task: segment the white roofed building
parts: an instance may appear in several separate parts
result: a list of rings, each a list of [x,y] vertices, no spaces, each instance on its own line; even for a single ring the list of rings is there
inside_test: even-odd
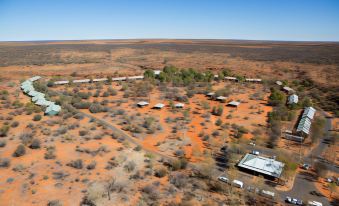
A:
[[[282,173],[284,167],[284,163],[277,161],[273,159],[257,155],[249,154],[248,152],[238,164],[237,166],[241,169],[245,171],[257,174],[262,174],[265,178],[274,180],[278,178],[279,179]]]
[[[182,103],[176,103],[175,106],[177,108],[183,108],[184,106],[184,104]]]
[[[145,101],[141,101],[137,103],[137,106],[142,107],[149,105],[149,103]]]
[[[228,103],[227,106],[236,107],[238,107],[240,104],[240,102],[236,101],[232,101]]]
[[[153,106],[153,108],[158,109],[162,109],[165,105],[161,103],[157,103],[157,104]]]
[[[298,96],[295,94],[291,95],[288,97],[288,104],[297,104],[298,102]]]
[[[53,103],[54,104],[51,104],[46,108],[45,113],[47,115],[54,115],[58,114],[61,110],[61,107],[60,106]]]

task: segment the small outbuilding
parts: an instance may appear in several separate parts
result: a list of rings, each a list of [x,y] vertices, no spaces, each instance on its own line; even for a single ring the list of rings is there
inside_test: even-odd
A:
[[[152,107],[155,109],[162,109],[165,105],[161,103],[158,103]]]
[[[297,104],[298,102],[298,96],[295,94],[291,95],[288,97],[288,104]]]
[[[228,103],[227,106],[232,107],[238,107],[240,104],[240,102],[236,101],[232,101]]]
[[[176,103],[175,106],[177,108],[184,108],[184,104],[182,103]]]
[[[137,103],[137,106],[142,107],[149,105],[149,103],[145,101],[141,101]]]
[[[215,95],[215,92],[210,92],[206,94],[206,96],[211,98],[212,97]]]
[[[294,93],[295,92],[292,88],[285,86],[284,88],[283,86],[283,90],[288,93],[291,94],[289,93]]]
[[[219,101],[223,102],[226,101],[227,98],[223,96],[219,96],[215,99],[218,101]]]

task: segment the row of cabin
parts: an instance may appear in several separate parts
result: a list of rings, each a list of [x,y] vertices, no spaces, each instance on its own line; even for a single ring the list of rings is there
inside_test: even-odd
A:
[[[67,80],[56,81],[52,84],[57,85],[62,85],[72,83],[82,83],[99,82],[103,82],[108,81],[108,78],[97,78],[95,79],[87,79],[75,80],[71,81]],[[114,77],[110,80],[114,81],[118,81],[135,80],[140,80],[144,79],[144,76],[142,75],[140,75],[138,76],[119,77]],[[157,70],[153,72],[157,75],[161,73],[159,72],[161,71]]]
[[[282,85],[284,84],[280,81],[276,81],[276,83],[278,86],[283,86],[283,87],[282,88],[282,90],[286,92],[288,94],[290,94],[290,96],[288,96],[288,99],[287,104],[293,105],[291,104],[297,104],[299,100],[297,95],[295,94],[296,92],[295,90],[287,86],[284,86]]]
[[[238,107],[240,104],[240,102],[236,101],[230,101],[232,102],[228,102],[227,105],[227,106],[234,107]],[[227,97],[221,96],[219,96],[215,98],[217,101],[224,102],[227,100]],[[214,92],[210,92],[205,95],[210,98],[214,98],[215,94]]]
[[[161,109],[166,106],[164,105],[166,104],[161,103],[159,103],[155,104],[152,108],[157,109]],[[149,103],[145,101],[141,101],[137,103],[137,106],[140,107],[144,107],[149,105]],[[184,108],[184,104],[182,103],[177,103],[173,106],[176,108]]]
[[[42,77],[38,76],[35,76],[21,83],[21,88],[25,94],[31,97],[32,102],[34,102],[34,104],[45,107],[45,114],[48,115],[54,115],[58,114],[61,110],[61,107],[53,102],[49,101],[45,99],[45,94],[44,94],[40,92],[36,91],[33,85],[33,82],[38,80]]]
[[[246,82],[261,83],[262,81],[262,79],[256,78],[245,78],[245,82]],[[224,77],[225,80],[235,81],[237,81],[239,80],[235,77],[229,76]]]

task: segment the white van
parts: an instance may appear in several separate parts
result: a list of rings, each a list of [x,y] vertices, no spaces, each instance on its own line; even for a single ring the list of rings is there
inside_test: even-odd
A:
[[[233,180],[232,183],[232,185],[239,188],[243,188],[243,182],[242,182],[238,180]]]
[[[306,205],[311,206],[322,206],[322,203],[315,201],[308,201],[308,204]]]

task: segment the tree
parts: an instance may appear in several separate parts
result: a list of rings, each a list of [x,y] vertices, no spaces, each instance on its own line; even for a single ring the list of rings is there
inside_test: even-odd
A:
[[[111,200],[111,193],[114,188],[115,182],[116,184],[116,178],[114,177],[110,177],[112,178],[108,180],[106,185],[105,187],[108,197],[109,200]]]
[[[272,88],[271,91],[271,93],[269,97],[269,102],[268,100],[269,105],[274,106],[281,105],[279,104],[284,104],[286,101],[286,97],[284,93],[280,91],[275,89],[276,88]]]
[[[155,78],[155,74],[153,70],[149,69],[147,69],[144,73],[144,78],[153,79]]]

